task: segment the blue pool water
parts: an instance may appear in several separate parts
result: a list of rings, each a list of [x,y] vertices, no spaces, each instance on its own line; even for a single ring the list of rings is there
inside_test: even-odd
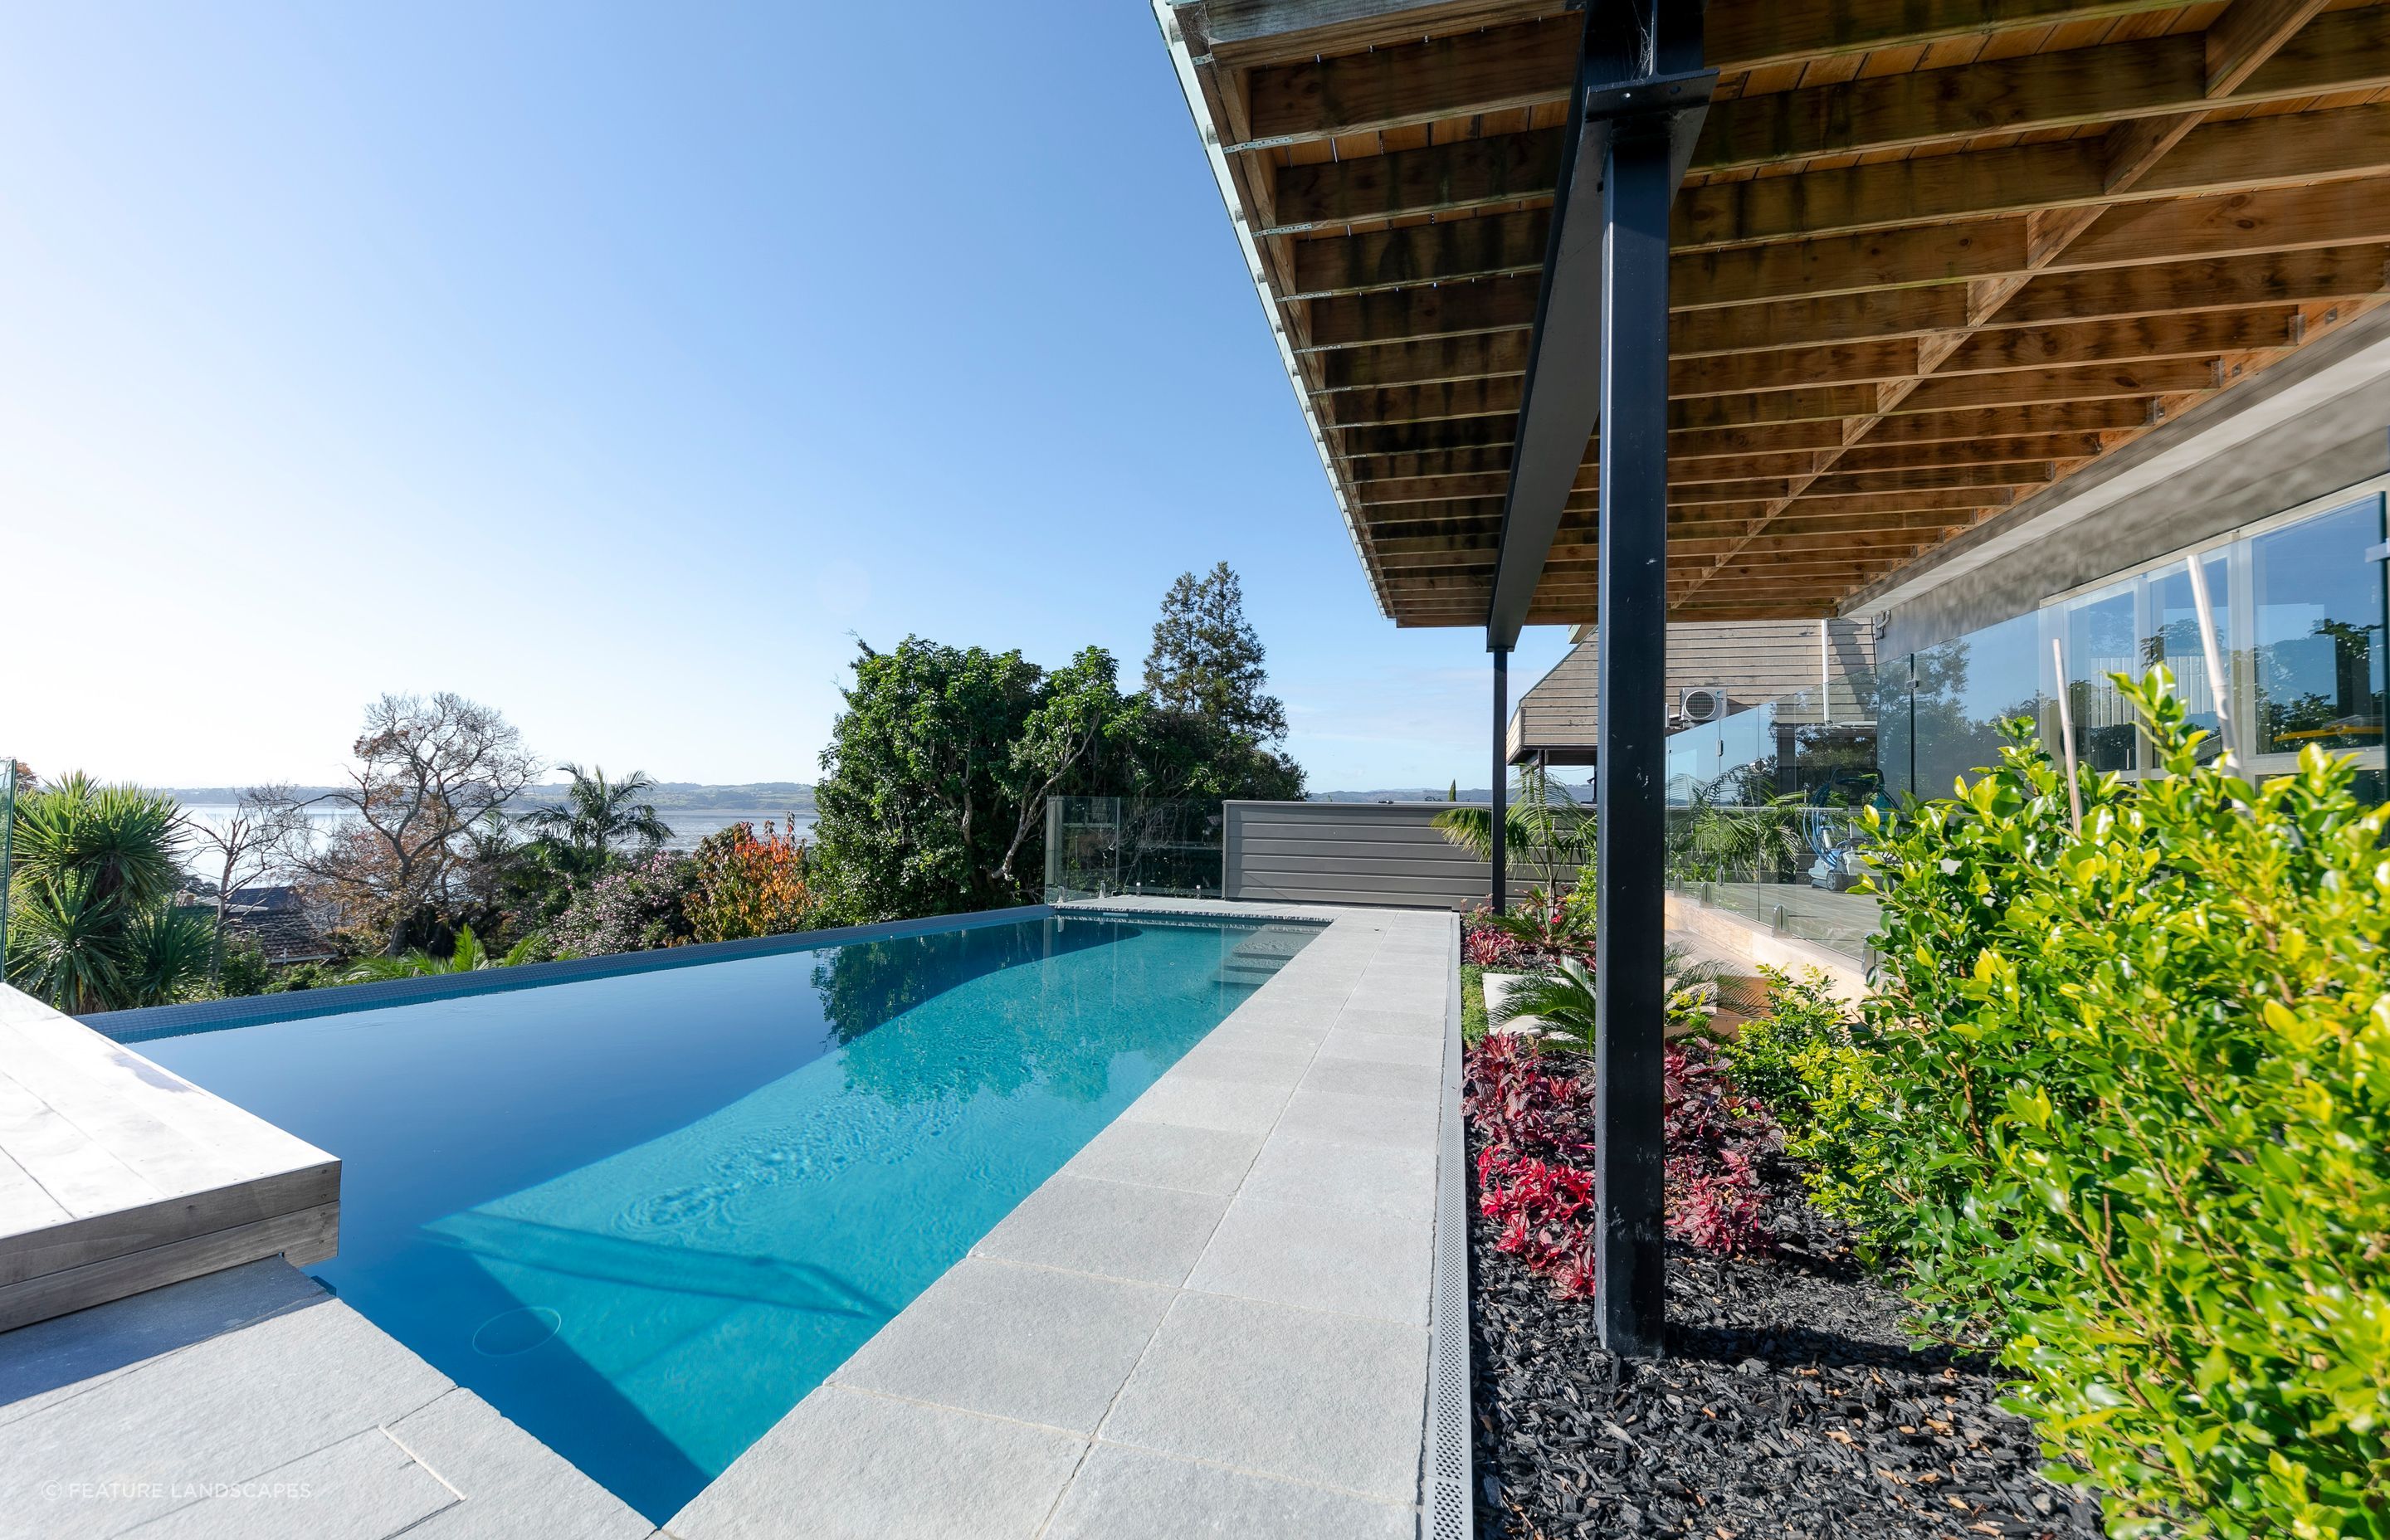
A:
[[[139,1051],[344,1160],[340,1255],[310,1271],[375,1322],[658,1522],[665,1521],[1234,1008],[1310,933],[1301,928],[1053,917],[148,1039]]]

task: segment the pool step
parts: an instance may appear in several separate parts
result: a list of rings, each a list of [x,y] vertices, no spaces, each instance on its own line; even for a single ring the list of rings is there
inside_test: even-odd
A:
[[[1234,946],[1222,965],[1222,980],[1228,982],[1257,985],[1278,973],[1316,932],[1307,928],[1269,926]]]

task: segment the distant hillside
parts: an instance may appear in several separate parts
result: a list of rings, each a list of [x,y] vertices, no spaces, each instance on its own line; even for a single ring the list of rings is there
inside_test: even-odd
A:
[[[1336,802],[1446,802],[1450,788],[1408,788],[1359,791],[1340,790],[1310,793],[1307,800]],[[1563,783],[1556,777],[1548,783],[1554,799],[1563,796],[1589,804],[1593,798],[1588,787]],[[1489,789],[1463,788],[1458,791],[1458,801],[1464,803],[1490,804],[1491,795]]]
[[[675,782],[659,784],[647,796],[661,814],[725,812],[776,816],[791,811],[809,819],[814,811],[813,788],[809,784],[794,782],[725,784]],[[237,802],[245,789],[234,787],[154,788],[188,805],[227,805]],[[516,805],[527,807],[560,803],[567,788],[561,783],[534,786],[520,795]],[[338,789],[329,787],[300,787],[301,795],[314,796]]]

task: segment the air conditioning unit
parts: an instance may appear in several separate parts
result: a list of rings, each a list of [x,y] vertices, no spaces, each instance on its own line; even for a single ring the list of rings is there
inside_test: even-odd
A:
[[[1684,687],[1680,692],[1678,716],[1687,725],[1704,724],[1722,718],[1728,712],[1728,696],[1724,686],[1712,685]]]

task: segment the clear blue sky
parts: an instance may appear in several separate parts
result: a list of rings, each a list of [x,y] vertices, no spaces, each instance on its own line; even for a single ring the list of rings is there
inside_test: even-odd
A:
[[[1176,573],[1225,558],[1239,570],[1315,789],[1486,782],[1486,660],[1477,633],[1398,631],[1377,614],[1276,356],[1151,17],[1140,0],[1047,0],[1035,6],[14,6],[0,18],[0,589],[10,661],[0,676],[0,745],[38,767],[183,785],[326,777],[337,768],[363,702],[379,691],[456,689],[506,710],[540,753],[689,780],[814,779],[855,635],[1018,647],[1047,663],[1098,642],[1137,673],[1159,597]],[[1522,686],[1565,648],[1545,632],[1517,660]]]

